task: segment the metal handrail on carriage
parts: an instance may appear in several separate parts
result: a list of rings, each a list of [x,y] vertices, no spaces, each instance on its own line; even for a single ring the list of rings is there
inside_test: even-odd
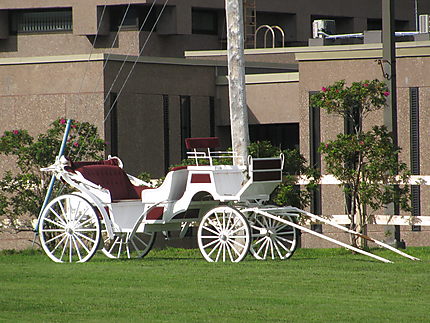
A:
[[[244,259],[249,252],[257,259],[289,259],[296,249],[300,230],[384,262],[390,261],[316,232],[299,224],[298,218],[305,216],[367,239],[413,260],[417,259],[379,241],[333,223],[318,216],[297,208],[268,205],[270,195],[281,182],[284,159],[283,155],[271,158],[248,158],[247,165],[236,165],[232,162],[220,165],[214,162],[218,158],[236,158],[232,152],[216,152],[210,151],[220,145],[218,138],[187,138],[186,145],[192,152],[188,155],[195,160],[195,165],[177,167],[170,171],[160,187],[154,187],[126,173],[118,157],[109,157],[106,161],[88,162],[74,162],[58,156],[55,164],[45,169],[72,187],[76,191],[56,197],[41,211],[38,229],[43,249],[52,260],[58,262],[86,262],[100,249],[109,258],[132,257],[143,257],[150,251],[159,232],[178,231],[182,238],[190,226],[198,226],[197,241],[203,257],[210,262],[225,261],[238,262]],[[200,159],[208,162],[199,163]]]

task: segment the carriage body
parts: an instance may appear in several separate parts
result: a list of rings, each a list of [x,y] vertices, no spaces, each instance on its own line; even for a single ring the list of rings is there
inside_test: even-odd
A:
[[[268,253],[274,255],[279,254],[281,258],[289,258],[296,246],[296,229],[288,228],[290,238],[282,244],[282,250],[269,243],[261,243],[275,235],[273,226],[285,229],[286,225],[268,221],[260,221],[254,212],[247,212],[246,208],[260,205],[269,200],[270,195],[282,180],[283,156],[272,158],[248,158],[247,165],[232,165],[236,156],[230,152],[212,152],[211,149],[218,144],[218,138],[187,138],[187,147],[192,150],[188,157],[195,160],[195,165],[175,167],[167,175],[161,186],[155,187],[124,172],[122,163],[116,156],[104,161],[92,162],[71,162],[63,157],[52,166],[46,169],[53,172],[55,176],[74,188],[75,192],[53,200],[45,209],[42,216],[40,233],[43,247],[54,261],[87,261],[91,256],[83,256],[76,250],[73,255],[72,249],[83,249],[88,254],[94,254],[100,247],[107,256],[113,258],[138,256],[143,257],[152,247],[157,232],[180,231],[180,237],[184,236],[189,227],[193,225],[199,226],[198,242],[204,257],[209,261],[229,260],[234,261],[242,260],[250,248],[252,236],[264,247],[257,246],[260,252],[265,254],[259,258],[266,258]],[[99,224],[88,230],[91,234],[89,246],[81,231],[82,222],[91,224],[98,221]],[[58,225],[61,235],[52,234]],[[231,238],[226,227],[231,227],[229,232],[236,236]],[[95,231],[100,231],[99,238],[94,235]],[[95,213],[92,217],[86,213]]]

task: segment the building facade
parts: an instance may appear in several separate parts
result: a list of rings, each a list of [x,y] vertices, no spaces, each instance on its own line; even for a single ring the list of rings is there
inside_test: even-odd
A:
[[[123,160],[127,171],[136,175],[144,171],[156,177],[162,177],[169,166],[178,163],[185,156],[184,137],[219,136],[224,149],[230,145],[230,130],[224,24],[224,1],[171,0],[163,11],[164,1],[129,1],[103,0],[82,1],[48,0],[41,4],[33,0],[3,0],[0,11],[0,131],[22,128],[38,134],[59,116],[95,123],[109,144],[107,153],[117,155]],[[375,43],[323,46],[307,46],[313,19],[335,19],[337,33],[350,33],[381,28],[381,4],[377,1],[332,1],[326,4],[309,0],[299,2],[259,0],[255,4],[257,25],[281,26],[285,33],[285,41],[276,40],[274,48],[246,49],[246,78],[251,140],[268,139],[284,148],[298,148],[308,160],[317,155],[318,142],[330,139],[343,130],[343,121],[321,113],[316,119],[309,105],[309,94],[342,78],[349,82],[384,77],[376,60],[382,59],[382,44]],[[430,68],[430,41],[397,43],[398,69],[398,85],[399,143],[402,148],[402,160],[411,165],[419,164],[418,173],[430,173],[430,158],[426,141],[413,138],[425,138],[427,132],[430,79],[426,73]],[[313,211],[319,214],[344,214],[344,204],[331,201],[343,200],[339,187],[324,187]],[[399,1],[396,16],[397,30],[416,30],[414,1]],[[430,245],[426,227],[402,227],[402,238],[410,245]],[[414,209],[415,215],[426,215],[430,212],[425,202],[430,197],[428,189],[424,187],[415,196]],[[418,13],[430,13],[430,5],[418,0]],[[309,240],[303,239],[303,246],[321,246]],[[10,164],[0,163],[0,172],[9,168]],[[260,32],[257,36],[257,46],[264,43]],[[372,121],[381,122],[383,116],[375,115]],[[383,238],[383,230],[375,226],[378,235]],[[147,16],[148,25],[141,25]],[[154,2],[155,11],[149,11]]]

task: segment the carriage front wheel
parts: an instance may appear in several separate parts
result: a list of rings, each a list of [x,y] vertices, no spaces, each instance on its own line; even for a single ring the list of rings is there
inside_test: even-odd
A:
[[[46,254],[55,262],[87,262],[96,252],[100,243],[101,233],[100,222],[96,211],[89,201],[80,196],[76,195],[66,194],[53,199],[44,209],[41,216],[39,226],[39,233],[41,244]]]
[[[212,209],[204,215],[198,229],[198,242],[199,248],[202,254],[207,261],[212,262],[224,261],[238,262],[244,259],[249,250],[251,239],[251,231],[247,220],[239,210],[228,206],[221,206]]]
[[[274,259],[279,259],[284,260],[290,258],[293,254],[297,247],[297,240],[299,233],[297,229],[281,221],[284,220],[294,222],[293,218],[287,214],[282,215],[272,214],[279,217],[280,221],[276,219],[265,216],[264,212],[257,209],[246,209],[241,211],[247,216],[250,223],[252,240],[250,248],[251,253],[257,260],[265,260],[269,258]]]

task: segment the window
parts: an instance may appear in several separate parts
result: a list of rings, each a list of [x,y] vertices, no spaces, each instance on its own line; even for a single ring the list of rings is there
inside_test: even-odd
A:
[[[170,146],[169,139],[170,141],[169,130],[170,132],[169,125],[169,97],[168,95],[164,95],[162,96],[163,102],[163,120],[164,142],[164,166],[166,173],[170,165]]]
[[[420,144],[419,137],[420,139],[419,126],[419,88],[415,87],[410,88],[410,149],[411,171],[412,175],[420,175]],[[420,185],[412,185],[411,188],[412,216],[419,216],[421,212],[420,207]],[[421,231],[421,226],[416,226],[412,226],[412,231]]]
[[[11,24],[10,29],[13,34],[22,33],[34,33],[57,32],[67,32],[73,30],[72,15],[72,11],[70,7],[65,9],[57,9],[35,10],[18,10],[10,12],[10,20]]]
[[[273,146],[279,147],[282,149],[297,149],[299,146],[299,123],[293,123],[289,124],[285,123],[286,124],[266,124],[250,125],[249,128],[250,141],[254,142],[257,141],[261,141],[265,140],[270,141]]]
[[[210,96],[209,99],[209,104],[210,122],[210,136],[213,137],[215,136],[215,101],[213,96]]]
[[[316,168],[321,169],[321,156],[318,150],[319,146],[321,142],[320,123],[320,109],[316,108],[309,104],[309,136],[310,158],[310,165]],[[322,213],[321,188],[319,184],[317,189],[313,191],[311,201],[310,209],[312,213],[319,215]],[[311,226],[311,229],[317,232],[322,233],[322,224],[315,224]],[[315,92],[309,92],[309,103],[311,98],[311,97]]]
[[[121,5],[117,6],[110,6],[110,21],[111,31],[117,31],[122,22],[122,30],[139,30],[141,27],[143,31],[151,31],[156,21],[156,10],[153,8],[150,12],[150,6],[140,5],[132,5],[127,9],[128,5]],[[144,25],[142,28],[142,23]]]
[[[192,34],[207,34],[218,35],[218,15],[216,11],[206,10],[202,10],[192,9]]]
[[[190,96],[180,96],[180,107],[181,129],[181,156],[182,160],[187,158],[187,153],[186,155],[187,150],[185,144],[185,139],[191,137],[191,103]]]
[[[110,150],[110,154],[113,156],[118,156],[118,124],[117,103],[117,94],[115,93],[111,93],[110,98]]]

